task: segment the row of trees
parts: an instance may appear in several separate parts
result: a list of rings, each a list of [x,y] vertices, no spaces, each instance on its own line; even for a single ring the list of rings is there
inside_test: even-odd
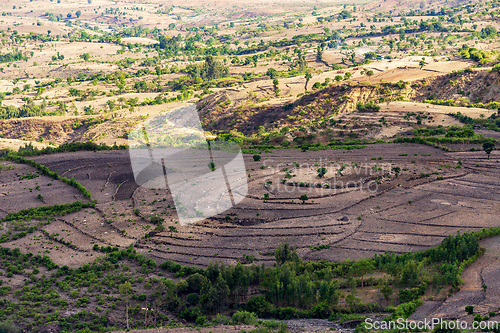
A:
[[[204,324],[208,316],[219,313],[226,313],[232,309],[244,309],[263,317],[287,318],[300,317],[328,318],[336,313],[366,312],[383,309],[383,305],[374,303],[366,304],[356,298],[357,287],[376,286],[387,301],[396,290],[400,301],[405,304],[393,309],[395,316],[407,316],[415,306],[417,300],[430,285],[439,286],[450,284],[457,286],[462,268],[480,253],[478,239],[500,233],[499,228],[473,233],[448,236],[439,246],[425,251],[400,255],[390,253],[356,261],[347,260],[339,263],[322,261],[316,262],[304,262],[298,256],[295,249],[286,243],[280,244],[275,251],[275,264],[272,268],[259,265],[246,266],[239,264],[226,266],[220,263],[211,263],[206,269],[184,266],[169,260],[160,264],[138,253],[131,246],[127,249],[105,248],[106,257],[74,269],[54,265],[49,258],[20,253],[19,249],[12,250],[0,248],[0,267],[13,274],[26,274],[25,288],[5,291],[14,294],[17,301],[0,300],[0,320],[10,317],[20,324],[20,316],[41,318],[30,307],[27,313],[25,305],[33,307],[35,303],[43,299],[52,308],[63,309],[69,306],[68,299],[73,306],[88,307],[94,296],[100,306],[108,307],[108,311],[120,311],[123,315],[117,315],[126,320],[114,325],[135,328],[167,324],[168,319],[165,313],[170,311],[182,318]],[[34,329],[48,320],[57,321],[69,331],[86,328],[96,331],[105,331],[110,320],[105,316],[97,316],[88,310],[70,317],[61,317],[58,310],[49,314],[47,307],[47,318],[29,323],[27,328]],[[28,270],[43,265],[52,270],[50,277],[38,279]],[[151,275],[160,275],[160,270],[172,272],[180,280],[176,283],[167,278],[145,278]],[[386,273],[386,278],[378,279],[368,276],[374,272]],[[249,297],[250,289],[259,291],[262,295]],[[140,311],[140,307],[149,309],[146,314]],[[102,295],[108,295],[108,302],[104,301]]]

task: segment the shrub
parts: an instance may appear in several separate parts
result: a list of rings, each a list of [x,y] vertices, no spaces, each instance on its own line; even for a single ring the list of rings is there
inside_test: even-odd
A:
[[[10,320],[9,321],[1,322],[0,325],[0,332],[3,333],[16,333],[20,331]]]
[[[377,112],[380,110],[380,106],[376,104],[372,101],[369,102],[365,104],[359,103],[357,105],[357,110],[361,112]]]
[[[199,316],[197,317],[195,322],[199,325],[204,325],[206,321],[206,316]]]
[[[164,219],[159,217],[157,214],[155,214],[150,217],[150,222],[155,225],[157,225],[164,221]]]
[[[254,156],[253,154],[253,160],[256,161],[260,161],[261,160],[261,156],[259,154],[255,154]]]
[[[257,316],[253,312],[243,311],[239,311],[235,313],[234,313],[232,317],[233,322],[236,324],[241,324],[250,325],[255,324],[257,320]]]
[[[327,172],[327,169],[324,167],[320,167],[322,168],[318,168],[317,171],[318,177],[320,178],[324,177]]]

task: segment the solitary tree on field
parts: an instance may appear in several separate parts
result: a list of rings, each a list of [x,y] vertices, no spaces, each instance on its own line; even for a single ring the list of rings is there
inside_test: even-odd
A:
[[[422,69],[427,63],[425,62],[425,58],[421,58],[423,59],[419,62],[420,69],[422,70]]]
[[[305,194],[301,196],[300,195],[299,200],[301,200],[304,205],[305,201],[309,200],[308,196],[307,195],[307,194]]]
[[[324,167],[320,167],[322,168],[318,168],[317,171],[318,177],[320,178],[324,177],[327,172],[327,169]]]
[[[491,152],[495,149],[495,144],[492,142],[484,142],[482,148],[483,146],[483,150],[487,153],[489,160]]]
[[[307,87],[308,83],[312,77],[313,76],[309,73],[306,73],[305,76],[306,82],[305,86],[305,90],[307,90]]]
[[[83,53],[85,54],[81,54],[79,57],[85,61],[87,61],[91,58],[90,57],[89,53]]]

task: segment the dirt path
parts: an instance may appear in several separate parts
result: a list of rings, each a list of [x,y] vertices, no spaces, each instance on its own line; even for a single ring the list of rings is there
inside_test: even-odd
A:
[[[435,318],[457,319],[464,320],[471,322],[474,315],[468,315],[465,311],[465,306],[469,305],[473,305],[475,314],[480,313],[483,317],[491,311],[497,311],[499,307],[500,293],[500,235],[481,241],[481,244],[486,250],[485,254],[463,272],[462,277],[464,282],[460,291],[450,297],[440,305],[435,302],[426,302],[412,317],[412,319]],[[488,287],[485,293],[483,289],[483,283]]]

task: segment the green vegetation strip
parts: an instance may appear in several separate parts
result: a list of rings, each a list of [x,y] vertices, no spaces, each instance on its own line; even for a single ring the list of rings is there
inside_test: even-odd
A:
[[[98,144],[91,142],[77,142],[73,143],[66,143],[61,145],[57,147],[47,147],[42,149],[38,149],[32,146],[32,144],[26,145],[24,147],[20,147],[16,155],[21,156],[35,156],[49,154],[61,153],[83,151],[99,151],[120,150],[129,148],[127,145],[117,145],[109,146],[102,144]]]
[[[28,209],[22,210],[16,213],[11,213],[7,214],[5,218],[1,221],[25,220],[34,219],[41,219],[57,215],[61,216],[82,210],[82,209],[91,207],[95,207],[95,202],[76,201],[76,202],[50,206],[38,207],[33,207]]]

